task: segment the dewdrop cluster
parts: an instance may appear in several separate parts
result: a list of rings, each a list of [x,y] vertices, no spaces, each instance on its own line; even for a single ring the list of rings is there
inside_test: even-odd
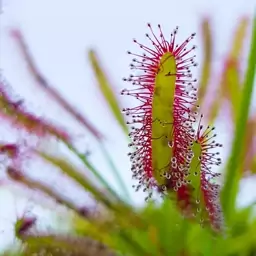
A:
[[[136,99],[138,105],[122,109],[127,118],[127,124],[131,126],[129,136],[131,140],[129,145],[131,151],[128,155],[131,161],[132,177],[139,182],[134,186],[136,190],[149,191],[146,200],[150,198],[155,190],[165,195],[175,192],[184,210],[190,208],[196,202],[202,202],[214,226],[218,226],[219,220],[216,216],[220,216],[219,197],[219,185],[212,181],[220,175],[212,171],[212,166],[218,166],[222,163],[218,152],[213,149],[223,146],[215,141],[216,134],[212,134],[215,128],[207,127],[205,131],[201,123],[203,115],[198,116],[199,108],[197,101],[197,90],[196,86],[197,80],[193,78],[191,68],[196,67],[194,51],[196,46],[188,47],[190,41],[195,37],[195,33],[191,34],[183,43],[177,45],[176,40],[178,27],[171,33],[169,41],[164,37],[161,26],[158,24],[159,36],[154,33],[152,27],[148,24],[151,34],[145,34],[150,46],[143,45],[134,39],[133,41],[143,52],[138,54],[128,51],[129,55],[133,56],[131,67],[132,73],[129,77],[122,79],[131,86],[121,91],[122,95],[131,96]]]

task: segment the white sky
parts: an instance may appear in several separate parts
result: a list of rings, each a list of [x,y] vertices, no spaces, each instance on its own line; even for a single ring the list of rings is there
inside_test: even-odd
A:
[[[59,90],[62,94],[90,119],[92,123],[108,136],[107,146],[125,180],[130,188],[132,183],[128,166],[129,162],[126,156],[127,150],[126,141],[105,105],[96,86],[87,58],[86,51],[92,47],[97,50],[105,68],[118,93],[125,86],[121,79],[130,73],[128,66],[131,60],[125,51],[135,48],[131,41],[135,37],[142,42],[147,31],[146,23],[150,22],[154,25],[161,24],[167,35],[178,25],[180,27],[178,39],[183,40],[193,32],[198,32],[201,16],[211,16],[214,29],[215,44],[214,61],[222,63],[223,58],[228,49],[233,30],[239,17],[246,14],[252,16],[256,6],[256,0],[245,0],[225,1],[221,0],[169,1],[136,0],[122,1],[113,0],[103,1],[72,0],[74,1],[58,0],[6,0],[2,3],[3,14],[1,15],[0,66],[3,70],[11,85],[23,96],[29,99],[32,105],[36,105],[38,111],[43,111],[46,115],[58,120],[61,124],[66,124],[77,133],[87,134],[71,122],[67,116],[61,115],[58,109],[47,109],[48,101],[43,94],[35,93],[35,87],[30,77],[14,42],[8,35],[8,29],[14,27],[20,27],[24,34],[39,68],[53,86]],[[93,152],[93,160],[104,173],[109,180],[113,182],[113,178],[105,168],[105,164],[96,145],[87,137],[85,146],[85,150],[89,143]],[[10,198],[0,195],[0,210],[2,215],[7,207],[10,211],[13,206],[6,207]],[[198,61],[200,65],[201,49],[200,32],[195,42],[198,46]],[[141,202],[143,197],[133,194],[134,202]],[[129,99],[122,99],[124,104]],[[2,237],[0,232],[0,246]],[[249,198],[244,195],[245,201]]]

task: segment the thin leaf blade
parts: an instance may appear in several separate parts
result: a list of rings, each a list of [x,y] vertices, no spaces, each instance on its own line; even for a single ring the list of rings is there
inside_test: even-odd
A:
[[[114,91],[103,70],[96,54],[93,50],[90,50],[88,55],[96,78],[98,82],[99,87],[112,113],[119,124],[125,133],[128,134],[128,129],[122,113],[121,114],[121,109],[114,93]]]

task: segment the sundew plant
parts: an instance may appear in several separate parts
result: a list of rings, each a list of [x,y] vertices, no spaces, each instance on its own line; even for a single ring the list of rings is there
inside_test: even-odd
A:
[[[208,255],[251,256],[256,255],[256,219],[253,203],[243,208],[236,206],[240,181],[246,176],[253,176],[256,171],[256,113],[252,106],[252,98],[256,65],[256,18],[240,18],[234,29],[233,39],[225,57],[218,80],[213,78],[215,88],[214,97],[209,101],[210,88],[212,84],[213,41],[211,24],[208,19],[202,20],[200,29],[202,36],[204,49],[196,49],[192,42],[197,33],[193,33],[184,40],[179,38],[179,32],[182,28],[174,27],[174,31],[164,31],[164,24],[147,24],[147,44],[141,44],[139,40],[133,39],[139,51],[128,52],[132,62],[130,66],[131,74],[123,79],[124,88],[118,95],[109,82],[96,53],[92,49],[87,54],[100,89],[114,117],[127,138],[127,150],[131,165],[126,167],[134,179],[134,184],[126,184],[122,179],[109,154],[104,148],[104,132],[94,126],[52,86],[37,68],[31,52],[21,31],[14,29],[10,33],[17,45],[38,88],[56,103],[85,129],[86,133],[92,135],[99,144],[105,157],[123,192],[131,185],[135,191],[143,191],[145,195],[145,204],[139,208],[132,204],[126,193],[117,192],[104,178],[85,153],[80,152],[75,145],[73,132],[29,110],[24,99],[16,94],[2,70],[0,85],[0,110],[1,122],[10,130],[19,134],[17,141],[9,141],[1,136],[0,149],[2,166],[1,171],[5,176],[0,185],[18,193],[13,187],[17,187],[38,195],[39,199],[33,204],[48,206],[50,211],[69,227],[65,230],[43,223],[48,228],[42,228],[41,215],[23,213],[13,225],[15,240],[1,255],[78,255],[90,256],[95,255],[159,256],[163,255],[194,256]],[[36,178],[28,170],[35,161],[64,178],[90,196],[94,206],[79,207],[76,202],[66,198],[56,186]],[[226,146],[216,126],[218,117],[222,116],[224,107],[229,108],[230,118],[225,118],[229,130],[233,133],[231,144]],[[54,144],[59,144],[82,164],[79,168],[67,157],[57,150]],[[203,50],[203,63],[197,63],[196,51]],[[122,97],[133,98],[129,106],[122,106]],[[227,160],[222,161],[222,153],[231,147]],[[242,49],[248,38],[249,46],[245,58]],[[200,67],[200,77],[194,77],[194,71]],[[244,72],[240,59],[246,59]]]

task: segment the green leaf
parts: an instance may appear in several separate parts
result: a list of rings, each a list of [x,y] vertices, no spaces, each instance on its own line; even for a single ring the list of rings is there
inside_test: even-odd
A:
[[[212,36],[210,24],[208,19],[204,19],[201,24],[201,28],[203,35],[204,54],[202,55],[204,56],[202,68],[198,94],[198,103],[200,106],[202,102],[207,91],[207,86],[208,88],[209,81],[211,74],[212,51]]]
[[[128,134],[128,128],[124,119],[123,115],[120,110],[122,108],[120,108],[116,97],[115,96],[114,91],[111,85],[101,67],[98,59],[96,53],[92,50],[90,51],[89,52],[89,58],[96,77],[101,91],[109,106],[109,107],[113,114],[116,119],[122,128],[126,135]],[[111,158],[108,153],[103,144],[102,145],[101,143],[100,148],[104,156],[108,162],[115,177],[117,181],[121,191],[123,192],[126,199],[130,200],[130,196],[125,184]]]
[[[100,148],[102,152],[102,153],[107,161],[110,168],[110,169],[114,175],[115,178],[118,183],[120,191],[124,194],[126,201],[127,199],[130,203],[131,202],[131,198],[128,190],[126,185],[121,176],[119,170],[118,172],[117,168],[114,163],[111,157],[105,147],[103,143],[101,143]]]
[[[222,104],[225,97],[230,101],[232,109],[233,117],[234,121],[236,119],[240,104],[241,104],[241,89],[240,82],[241,78],[239,72],[240,66],[239,66],[242,50],[243,43],[245,38],[245,35],[248,24],[248,20],[246,18],[241,20],[234,34],[234,38],[231,47],[230,51],[224,64],[223,71],[220,83],[217,89],[217,95],[210,108],[209,120],[212,125],[219,113]]]
[[[27,64],[27,66],[31,76],[33,77],[37,84],[42,90],[46,92],[48,96],[56,102],[75,119],[86,128],[86,130],[90,132],[97,140],[102,141],[103,136],[99,130],[94,127],[87,118],[86,118],[74,107],[52,86],[49,83],[45,77],[41,73],[38,69],[30,51],[20,30],[15,30],[15,29],[11,31],[11,35],[13,36],[17,43]],[[1,100],[0,103],[1,106]]]
[[[240,169],[243,173],[248,171],[248,170],[252,172],[254,170],[251,170],[251,166],[253,162],[254,152],[254,131],[256,127],[254,120],[250,119],[247,121],[245,138],[244,140],[243,151],[240,165],[241,165]]]
[[[250,227],[250,218],[252,215],[253,208],[254,207],[250,206],[238,211],[234,214],[234,219],[232,227],[230,231],[232,237],[237,237],[243,234],[244,233],[248,232],[248,230]]]
[[[242,146],[244,141],[246,129],[247,122],[252,95],[256,65],[256,17],[254,17],[252,33],[251,45],[248,60],[248,65],[245,77],[244,86],[243,85],[241,104],[238,117],[236,121],[235,132],[234,138],[233,142],[231,155],[228,163],[224,186],[221,195],[222,204],[225,217],[228,224],[232,221],[232,215],[235,210],[236,206],[236,197],[238,192],[239,184],[241,173],[239,169],[242,151]]]
[[[100,173],[88,160],[86,156],[87,155],[81,154],[70,144],[66,143],[65,144],[70,151],[79,158],[88,169],[97,179],[100,183],[102,185],[107,189],[110,194],[114,196],[114,197],[119,199],[119,197],[116,193],[111,187],[110,185],[104,178]]]
[[[90,180],[86,178],[86,176],[73,167],[69,162],[64,159],[57,157],[52,156],[42,152],[38,152],[38,154],[40,154],[42,158],[61,169],[66,175],[74,180],[79,184],[86,190],[84,191],[89,191],[98,201],[103,203],[106,206],[111,209],[114,207],[114,206],[110,200],[109,195],[106,195],[106,193],[102,193],[94,186]]]
[[[224,88],[224,92],[225,96],[229,99],[232,107],[233,113],[233,119],[236,120],[239,110],[241,99],[241,89],[240,82],[241,84],[240,69],[240,65],[241,61],[240,60],[242,51],[242,47],[245,39],[246,33],[248,26],[249,23],[247,18],[243,18],[245,19],[242,19],[237,28],[233,42],[233,44],[226,65],[227,65],[226,76],[226,83]]]
[[[114,116],[119,124],[122,128],[126,135],[127,133],[128,135],[128,128],[125,121],[116,97],[114,93],[114,91],[111,85],[101,67],[98,59],[95,52],[91,49],[89,52],[89,59],[90,61],[96,77],[101,91],[107,102]]]
[[[96,255],[101,256],[110,255],[114,256],[115,254],[107,247],[98,241],[94,240],[89,237],[84,237],[61,235],[39,235],[35,234],[35,235],[26,236],[24,243],[25,251],[24,255],[57,255],[55,256],[62,255],[83,255],[92,256]]]
[[[251,163],[250,171],[255,174],[256,172],[256,154],[253,158],[252,165]]]

